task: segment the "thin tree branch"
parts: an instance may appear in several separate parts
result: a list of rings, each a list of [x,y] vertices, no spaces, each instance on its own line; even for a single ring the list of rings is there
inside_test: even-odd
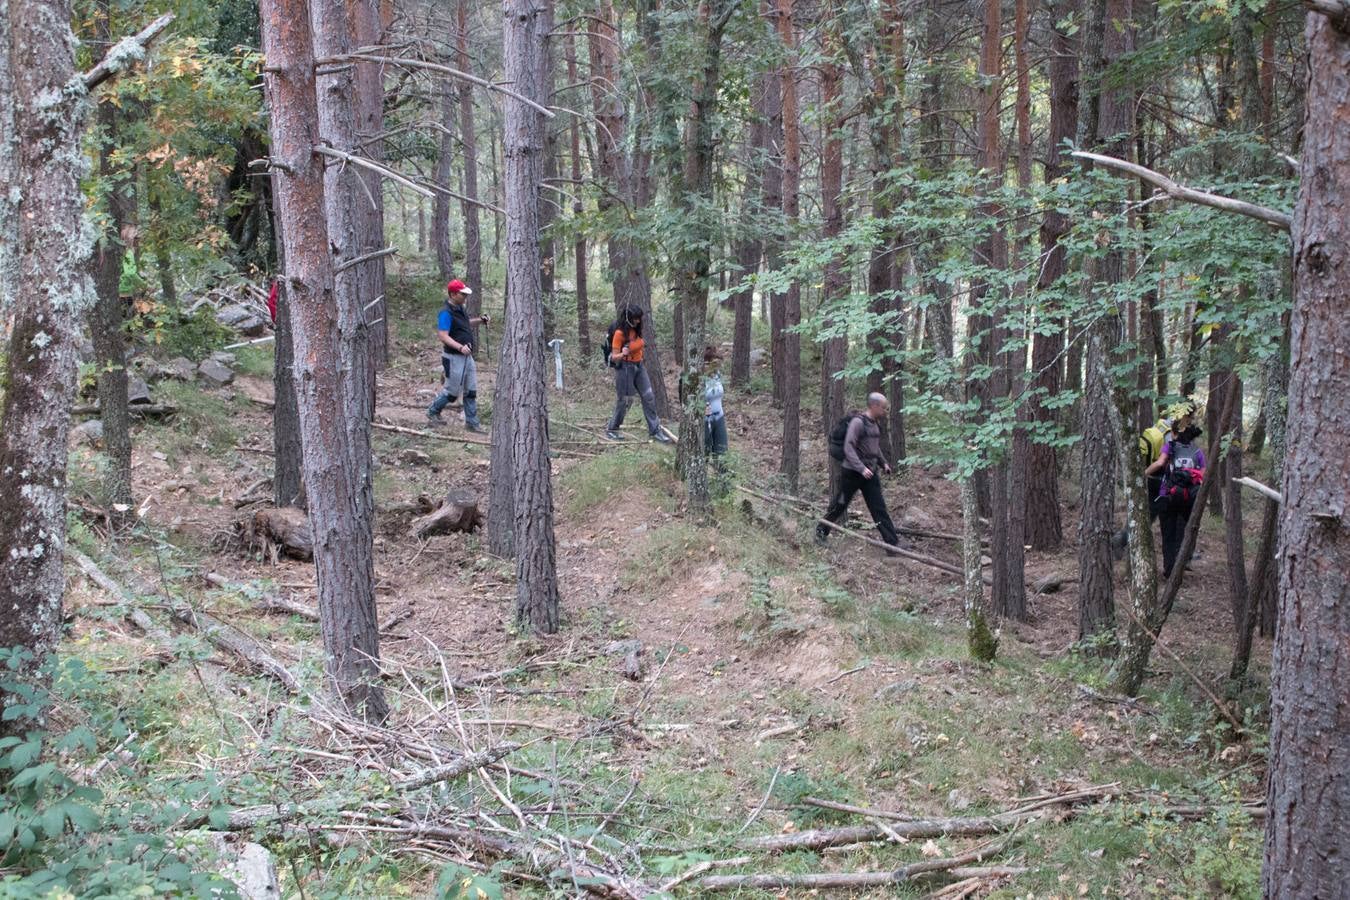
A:
[[[374,161],[342,151],[327,145],[318,145],[313,148],[315,153],[352,164],[378,173],[405,186],[422,196],[429,198],[434,196],[432,191],[412,181],[406,177]]]
[[[548,118],[556,118],[555,113],[546,107],[516,92],[458,69],[440,64],[411,58],[386,56],[361,52],[321,58],[315,60],[315,67],[353,61],[359,61],[381,63],[410,68],[419,68],[441,73],[502,94],[525,104],[538,111]]]
[[[92,90],[104,82],[127,68],[131,64],[142,59],[146,50],[175,19],[175,13],[169,12],[160,16],[135,35],[125,37],[109,50],[100,62],[81,76],[87,90]]]
[[[1172,198],[1254,218],[1287,231],[1291,230],[1292,218],[1289,214],[1266,207],[1192,188],[1179,184],[1166,176],[1143,166],[1113,157],[1082,151],[1072,151],[1071,156],[1088,160],[1101,166],[1130,174],[1158,188]]]
[[[341,273],[364,263],[387,256],[397,254],[399,248],[392,246],[379,249],[345,261],[339,264],[335,269],[335,273]]]

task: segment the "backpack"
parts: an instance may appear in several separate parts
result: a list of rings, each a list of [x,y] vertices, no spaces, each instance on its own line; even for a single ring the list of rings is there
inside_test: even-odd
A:
[[[854,418],[862,416],[863,412],[856,410],[851,410],[842,417],[834,426],[829,433],[828,440],[828,450],[830,457],[837,461],[841,462],[845,460],[844,446],[849,426]]]
[[[1145,467],[1153,463],[1161,454],[1162,448],[1165,442],[1167,429],[1161,426],[1164,424],[1160,422],[1142,432],[1139,442],[1139,448]]]
[[[606,337],[602,349],[602,357],[606,366],[610,368],[618,368],[617,364],[611,361],[611,354],[614,334],[619,330],[618,322],[611,324],[606,333]]]
[[[1174,506],[1184,505],[1193,501],[1203,480],[1203,470],[1197,466],[1197,448],[1192,444],[1173,441],[1163,480],[1160,496]]]

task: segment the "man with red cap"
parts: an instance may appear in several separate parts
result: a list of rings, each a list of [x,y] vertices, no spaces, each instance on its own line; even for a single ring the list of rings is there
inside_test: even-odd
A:
[[[478,419],[476,398],[477,394],[476,365],[473,356],[473,325],[488,324],[488,316],[469,317],[464,304],[467,298],[473,291],[460,280],[456,279],[448,282],[446,306],[438,315],[437,333],[441,346],[441,358],[445,381],[444,389],[427,410],[427,417],[432,427],[442,425],[441,410],[462,395],[466,429],[480,434],[484,431]]]

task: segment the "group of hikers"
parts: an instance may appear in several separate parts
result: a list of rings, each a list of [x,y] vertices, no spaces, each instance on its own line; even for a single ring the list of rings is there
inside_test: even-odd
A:
[[[1171,406],[1140,438],[1140,452],[1144,455],[1152,517],[1159,521],[1163,555],[1163,577],[1171,576],[1206,465],[1204,452],[1194,443],[1202,432],[1195,422],[1197,407],[1189,400]],[[882,393],[870,393],[864,409],[850,411],[830,430],[829,445],[835,484],[827,510],[816,528],[816,542],[825,544],[832,526],[842,522],[855,495],[860,492],[884,544],[900,549],[902,543],[889,514],[879,478],[893,469],[883,454],[881,424],[889,413],[890,403]],[[445,386],[425,413],[431,426],[440,425],[443,408],[462,397],[466,429],[483,433],[477,414],[477,376],[474,358],[474,327],[489,323],[488,315],[470,316],[465,305],[473,290],[457,278],[447,284],[447,299],[436,324]],[[640,400],[649,437],[660,444],[674,443],[660,422],[651,381],[644,365],[643,309],[627,305],[608,329],[603,349],[604,362],[615,374],[616,402],[604,434],[611,441],[624,441],[621,427],[635,396]],[[704,446],[718,464],[728,450],[728,433],[723,405],[724,389],[720,376],[721,353],[711,345],[704,351]],[[1128,539],[1127,531],[1116,535],[1120,546]]]

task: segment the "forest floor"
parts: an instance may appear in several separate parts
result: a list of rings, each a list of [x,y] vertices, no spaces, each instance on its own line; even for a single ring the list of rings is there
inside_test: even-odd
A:
[[[1155,652],[1146,690],[1136,703],[1109,696],[1107,663],[1076,649],[1076,584],[1031,599],[1031,622],[1006,626],[991,667],[968,661],[957,579],[838,535],[819,549],[805,520],[733,489],[707,524],[686,516],[671,449],[647,442],[635,409],[622,446],[596,441],[612,399],[603,369],[569,363],[567,391],[550,393],[555,470],[557,557],[564,621],[557,637],[524,637],[513,627],[513,563],[486,555],[479,534],[408,538],[409,511],[380,514],[375,565],[381,621],[399,618],[381,642],[395,712],[386,732],[357,738],[304,711],[318,708],[177,630],[172,654],[125,620],[126,607],[71,568],[71,633],[63,652],[87,664],[94,688],[155,752],[104,776],[123,786],[211,771],[227,807],[351,798],[281,829],[255,829],[277,855],[287,897],[420,896],[456,894],[445,885],[494,866],[489,854],[374,822],[369,804],[391,816],[390,784],[441,748],[482,750],[510,740],[525,745],[472,783],[433,787],[417,795],[424,820],[448,808],[502,834],[553,835],[553,844],[653,889],[693,869],[699,873],[670,891],[689,897],[708,893],[702,874],[880,872],[985,846],[990,836],[870,839],[774,855],[738,845],[749,838],[879,821],[807,803],[810,797],[923,819],[992,815],[1041,797],[1094,787],[1087,804],[1057,806],[978,866],[1011,866],[1012,876],[985,869],[960,879],[921,876],[898,886],[852,888],[855,896],[927,895],[957,880],[946,896],[1256,896],[1261,829],[1238,806],[1263,797],[1264,734],[1234,743],[1207,696],[1170,654]],[[131,535],[111,544],[90,507],[74,518],[73,541],[160,617],[154,597],[173,596],[260,640],[315,695],[323,692],[318,623],[259,610],[265,594],[315,605],[310,565],[246,547],[236,525],[255,507],[235,503],[270,470],[270,356],[252,350],[240,355],[240,381],[220,391],[166,382],[156,387],[178,416],[136,426],[134,475],[144,517]],[[376,431],[376,503],[385,512],[458,486],[488,497],[487,448],[452,441],[465,432],[451,411],[439,437]],[[1202,680],[1222,686],[1232,636],[1220,528],[1207,518],[1197,559],[1162,639]],[[433,313],[407,308],[379,387],[378,420],[420,431],[440,367],[419,326]],[[775,484],[781,421],[764,394],[729,389],[733,483],[771,490]],[[941,470],[915,467],[889,478],[885,491],[897,522],[931,531],[960,532],[957,486]],[[550,863],[531,869],[517,859],[499,863],[481,884],[504,883],[507,896],[547,895]],[[825,441],[808,425],[801,497],[823,510]],[[1028,556],[1028,580],[1077,572],[1074,549]],[[96,497],[98,455],[84,447],[72,451],[72,482]],[[915,539],[916,550],[959,564],[959,546],[943,539]],[[743,888],[741,896],[805,896],[810,887]],[[1263,694],[1270,648],[1262,641],[1253,658]],[[563,894],[583,890],[586,879],[551,878]],[[639,677],[624,677],[625,658],[638,648]],[[79,721],[82,697],[71,697],[63,715]],[[232,587],[207,585],[204,574],[219,573]],[[859,498],[852,524],[870,526]],[[1072,541],[1074,510],[1065,510],[1066,536]],[[491,398],[489,363],[479,394]]]

